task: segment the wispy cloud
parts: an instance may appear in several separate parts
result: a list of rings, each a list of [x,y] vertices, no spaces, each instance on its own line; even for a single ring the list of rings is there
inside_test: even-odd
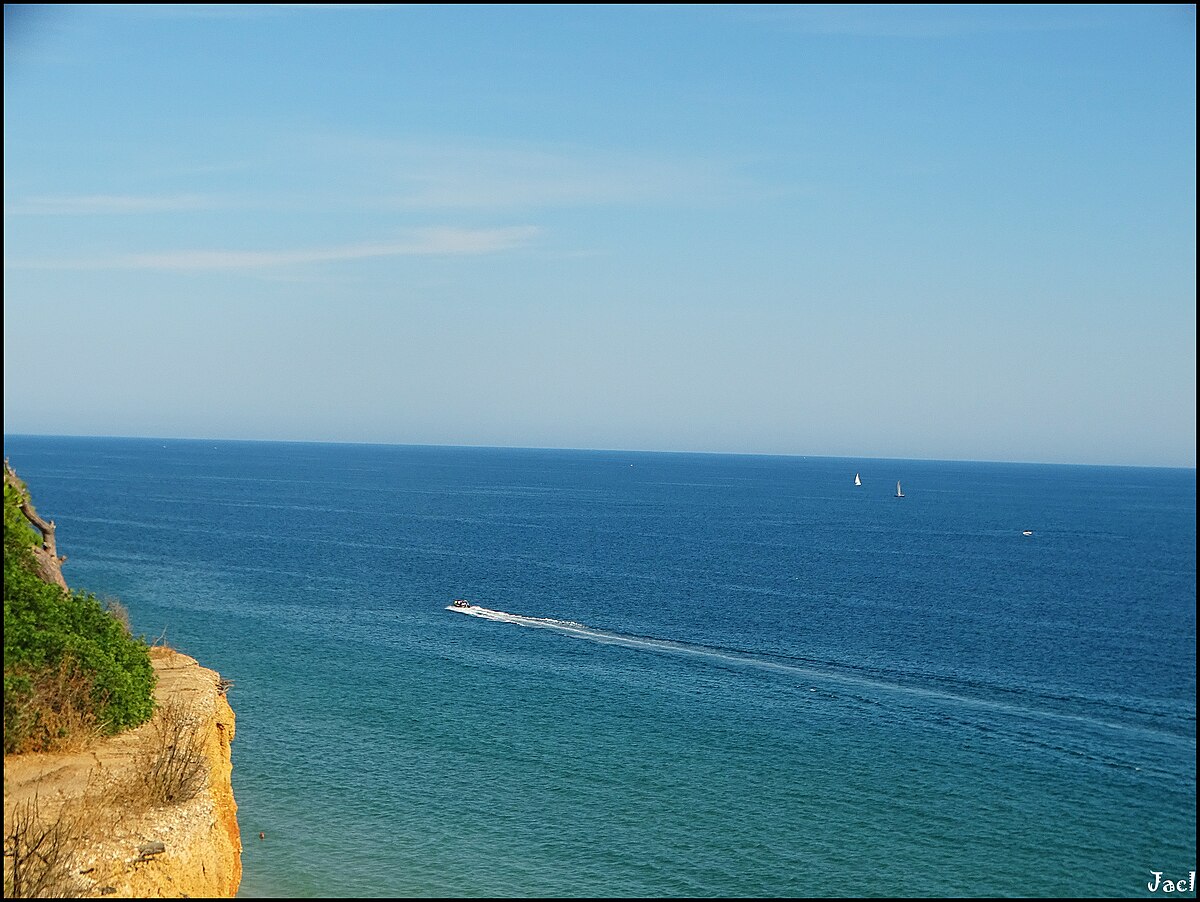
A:
[[[377,9],[387,9],[393,7],[393,4],[338,4],[268,4],[272,7],[286,9],[306,9],[329,10]]]
[[[405,256],[475,255],[499,252],[528,244],[540,231],[535,226],[515,226],[492,229],[430,228],[415,230],[401,239],[328,247],[286,250],[259,251],[243,250],[191,250],[151,253],[122,254],[104,258],[34,261],[6,261],[6,267],[16,269],[99,269],[181,271],[241,270]]]
[[[106,4],[97,8],[105,12],[160,18],[188,18],[245,19],[292,12],[337,10],[342,11],[365,10],[386,10],[395,8],[394,4]]]
[[[144,214],[170,212],[185,212],[216,209],[229,205],[226,201],[215,197],[191,194],[161,195],[116,195],[99,194],[93,195],[41,196],[27,198],[4,205],[5,216],[39,215],[68,215],[72,216]]]
[[[307,143],[308,165],[331,175],[323,189],[270,183],[270,174],[248,194],[243,184],[246,171],[262,167],[250,161],[202,164],[154,173],[158,177],[190,176],[195,181],[218,182],[217,191],[146,194],[131,192],[23,196],[9,197],[3,210],[6,217],[63,216],[86,217],[145,215],[241,209],[295,213],[356,208],[365,211],[434,212],[452,210],[487,210],[522,219],[530,211],[552,208],[631,207],[668,204],[701,205],[763,191],[741,172],[747,161],[679,158],[571,146],[487,145],[451,140],[397,141],[356,136],[311,136],[297,143],[301,157]],[[225,176],[236,177],[238,187],[230,188]]]
[[[941,6],[833,5],[797,5],[743,6],[724,11],[738,19],[760,22],[799,33],[816,35],[924,39],[953,37],[970,34],[1051,31],[1098,27],[1105,13],[1094,8],[1059,8],[1048,14],[1044,9],[1032,7]]]
[[[477,146],[449,141],[410,142],[338,137],[316,142],[332,159],[354,160],[358,171],[368,173],[375,192],[370,205],[401,210],[480,209],[516,211],[554,207],[629,206],[667,202],[705,203],[712,198],[744,193],[749,187],[728,162],[700,159],[668,159],[580,147]]]

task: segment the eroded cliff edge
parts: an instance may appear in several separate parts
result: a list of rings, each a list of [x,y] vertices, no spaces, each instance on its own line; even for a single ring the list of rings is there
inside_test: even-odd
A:
[[[233,897],[241,880],[241,845],[231,780],[235,718],[226,696],[231,683],[187,656],[167,648],[149,648],[130,633],[127,615],[119,602],[103,606],[91,593],[70,590],[62,574],[55,524],[37,513],[28,489],[5,458],[4,485],[5,661],[4,896],[69,897],[118,895],[124,897]]]
[[[242,848],[231,779],[235,717],[226,697],[227,685],[215,671],[200,666],[196,660],[167,648],[153,648],[150,653],[157,676],[155,718],[137,729],[97,741],[83,751],[68,753],[28,753],[4,758],[4,822],[6,838],[11,835],[15,819],[36,809],[43,824],[64,824],[62,879],[74,896],[163,897],[233,897],[240,885]],[[164,720],[174,715],[187,723],[203,765],[203,783],[194,798],[168,805],[146,800],[147,770],[163,748]],[[6,857],[6,872],[13,863]]]

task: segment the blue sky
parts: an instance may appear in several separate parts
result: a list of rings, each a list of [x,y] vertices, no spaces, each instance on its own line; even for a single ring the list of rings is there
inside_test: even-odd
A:
[[[4,432],[635,449],[1196,466],[1196,23],[1194,7],[412,7],[279,5],[250,7],[5,7],[4,95]]]

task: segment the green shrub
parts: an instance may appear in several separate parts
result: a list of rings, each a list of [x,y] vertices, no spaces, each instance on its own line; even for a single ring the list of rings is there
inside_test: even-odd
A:
[[[144,722],[152,715],[154,675],[145,642],[131,636],[126,628],[91,593],[66,591],[37,577],[32,550],[40,545],[40,538],[20,512],[21,493],[5,482],[4,625],[4,753],[55,748],[72,741],[72,734],[87,728],[109,734]]]
[[[31,568],[33,564],[32,557],[32,549],[41,544],[40,536],[20,511],[21,499],[18,489],[9,483],[7,478],[4,485],[4,548],[6,573],[11,558]]]

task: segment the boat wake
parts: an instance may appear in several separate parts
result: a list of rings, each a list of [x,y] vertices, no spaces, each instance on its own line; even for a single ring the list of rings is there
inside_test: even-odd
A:
[[[495,622],[505,623],[523,627],[551,630],[577,639],[650,651],[703,658],[719,664],[736,665],[843,682],[860,686],[877,685],[886,688],[901,688],[854,675],[831,674],[818,667],[787,660],[777,660],[771,655],[673,640],[618,633],[595,628],[577,622],[550,618],[533,617],[495,610],[476,605],[464,606],[449,605],[447,610]]]
[[[471,605],[466,607],[450,605],[447,610],[496,622],[500,622],[533,628],[549,629],[578,638],[598,642],[636,647],[662,648],[662,650],[687,651],[691,647],[683,643],[632,636],[592,628],[578,622],[547,618],[530,617],[491,609],[476,605]]]
[[[449,606],[445,609],[494,622],[552,631],[577,639],[656,652],[701,658],[718,665],[775,672],[804,680],[812,691],[852,697],[869,704],[878,704],[886,695],[895,699],[919,697],[933,703],[987,710],[1023,720],[1053,720],[1101,730],[1140,730],[1154,738],[1179,741],[1172,731],[1127,721],[1114,711],[1080,713],[1079,708],[1089,700],[1072,698],[1067,708],[1026,689],[970,683],[960,686],[929,684],[915,675],[894,674],[825,661],[728,648],[606,631],[572,621],[521,615],[478,606]]]
[[[928,695],[954,695],[934,689],[919,688],[872,675],[839,671],[836,665],[757,652],[613,632],[595,628],[573,621],[526,616],[473,605],[464,607],[450,605],[447,610],[492,621],[530,628],[547,629],[578,639],[645,650],[709,659],[713,662],[785,673],[862,688],[867,687]]]

